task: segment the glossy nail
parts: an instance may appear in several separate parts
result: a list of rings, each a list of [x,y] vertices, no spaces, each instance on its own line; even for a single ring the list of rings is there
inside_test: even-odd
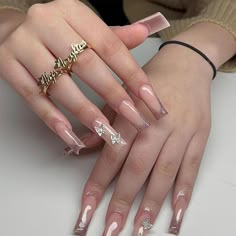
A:
[[[55,123],[54,128],[55,131],[64,141],[73,151],[75,154],[79,155],[79,153],[81,149],[86,147],[84,143],[79,139],[73,131],[64,124],[64,122],[59,121]]]
[[[155,116],[157,120],[168,114],[167,110],[164,107],[155,93],[151,87],[152,86],[147,85],[143,85],[140,89],[140,96],[142,99],[151,110],[154,115]]]
[[[148,232],[153,226],[150,222],[150,218],[148,214],[147,213],[146,211],[144,214],[140,216],[136,223],[133,231],[132,236],[146,236]]]
[[[149,31],[149,35],[151,35],[160,31],[170,26],[170,25],[166,18],[159,12],[158,12],[154,14],[141,20],[135,23],[140,23],[145,25],[148,29]]]
[[[74,229],[74,234],[76,235],[85,236],[87,231],[88,227],[93,215],[96,208],[96,199],[92,196],[88,196],[88,198],[84,201],[80,215]]]
[[[117,213],[113,213],[108,219],[103,236],[117,236],[119,233],[121,229],[122,220],[121,216]]]
[[[181,226],[184,215],[187,208],[187,203],[184,194],[179,194],[177,198],[176,205],[175,203],[173,215],[169,229],[169,233],[171,234],[178,235],[180,231]]]
[[[127,118],[136,128],[136,129],[140,131],[144,129],[145,128],[149,127],[149,125],[148,123],[138,111],[130,101],[123,101],[120,105],[119,110],[123,116]]]
[[[116,145],[125,145],[127,144],[123,138],[122,139],[120,133],[117,132],[112,128],[108,122],[104,121],[101,119],[96,119],[93,124],[95,132],[96,132],[98,136],[102,137],[107,143],[113,146]]]

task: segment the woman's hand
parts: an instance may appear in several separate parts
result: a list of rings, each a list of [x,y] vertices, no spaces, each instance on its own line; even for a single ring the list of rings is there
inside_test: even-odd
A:
[[[77,75],[105,100],[116,112],[122,115],[132,123],[138,130],[147,126],[146,122],[135,107],[131,98],[120,84],[115,80],[107,67],[108,66],[116,73],[134,94],[145,102],[158,120],[163,110],[156,96],[150,94],[152,87],[145,74],[132,57],[127,48],[135,47],[145,40],[149,33],[149,29],[143,24],[138,24],[117,28],[113,31],[94,13],[85,5],[79,1],[71,0],[56,0],[46,4],[36,4],[31,7],[26,15],[21,15],[17,24],[12,29],[12,23],[5,31],[5,37],[1,37],[0,54],[3,60],[0,65],[0,76],[6,80],[25,100],[35,113],[78,154],[80,149],[85,147],[72,131],[71,124],[55,105],[52,100],[40,92],[39,84],[43,88],[47,88],[45,84],[50,75],[51,81],[47,92],[62,105],[91,130],[101,135],[100,130],[104,126],[107,135],[102,136],[107,143],[112,144],[119,134],[110,126],[108,120],[97,107],[86,98],[67,73],[70,69],[65,60],[70,54],[72,58],[70,45],[80,43],[84,40],[90,47],[78,55],[78,60],[73,64],[72,71]],[[169,26],[160,13],[157,17],[156,30]],[[14,19],[13,14],[7,15],[1,9],[0,17],[5,19],[6,24]],[[51,84],[53,76],[50,72],[57,70],[61,68],[57,83]],[[114,142],[122,145],[127,143],[120,137]],[[17,16],[21,13],[16,12]],[[73,51],[77,50],[75,46]]]
[[[213,74],[212,69],[206,61],[194,51],[179,45],[167,45],[149,62],[144,66],[144,70],[152,83],[155,90],[159,92],[164,105],[168,108],[169,114],[161,120],[157,121],[140,99],[131,94],[136,106],[145,116],[150,123],[149,129],[138,132],[123,118],[110,110],[106,105],[104,113],[109,114],[109,118],[115,129],[120,130],[121,134],[125,135],[128,145],[119,150],[113,149],[106,144],[84,188],[82,199],[82,209],[74,231],[76,235],[85,235],[87,228],[95,210],[99,203],[106,189],[116,175],[121,172],[107,212],[104,236],[116,236],[123,228],[131,206],[137,194],[147,179],[148,184],[142,201],[135,218],[133,236],[144,236],[152,226],[170,189],[174,187],[172,202],[174,213],[169,232],[178,235],[184,214],[189,203],[210,130],[211,119],[210,110],[210,86]],[[179,40],[193,45],[207,55],[217,68],[233,56],[236,52],[236,45],[234,37],[228,32],[218,25],[209,23],[198,23],[174,38],[174,40]],[[86,141],[90,147],[100,144],[102,140],[88,134]]]
[[[172,233],[178,231],[184,213],[189,202],[210,129],[210,86],[212,73],[206,62],[193,51],[177,46],[163,48],[144,68],[156,91],[160,92],[161,98],[170,113],[158,122],[155,118],[141,101],[133,96],[136,105],[150,123],[150,127],[140,132],[133,128],[125,119],[118,115],[113,123],[113,127],[121,132],[128,144],[122,150],[117,150],[106,145],[101,154],[84,189],[82,210],[74,232],[82,236],[81,231],[86,230],[87,225],[92,216],[95,209],[109,184],[122,167],[122,170],[107,212],[106,221],[105,235],[118,235],[125,223],[131,206],[136,196],[149,176],[148,185],[141,204],[136,216],[133,236],[146,235],[147,231],[155,221],[166,195],[174,184],[173,204],[174,210],[174,217],[171,226]],[[189,64],[188,58],[194,62],[192,68]],[[175,55],[180,55],[176,64]]]

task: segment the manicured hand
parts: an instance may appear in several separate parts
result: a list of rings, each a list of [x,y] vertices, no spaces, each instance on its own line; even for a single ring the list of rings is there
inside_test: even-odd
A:
[[[173,198],[172,202],[174,213],[170,228],[170,233],[178,234],[184,214],[189,203],[210,130],[210,87],[212,76],[211,67],[198,55],[189,49],[173,45],[162,49],[143,69],[146,73],[170,113],[161,120],[157,120],[142,101],[131,94],[137,108],[144,114],[146,119],[150,124],[149,128],[139,132],[121,116],[110,115],[113,127],[125,137],[128,144],[121,149],[117,150],[105,144],[102,154],[98,159],[84,189],[82,200],[82,210],[75,228],[75,234],[84,235],[95,210],[112,180],[121,170],[106,216],[106,224],[103,236],[115,236],[119,234],[124,226],[134,199],[147,180],[148,184],[142,201],[135,218],[133,236],[145,236],[151,228],[170,189],[174,186]],[[88,140],[91,146],[97,144],[98,140]],[[175,62],[176,55],[178,55],[178,63]],[[107,107],[105,113],[109,112]]]
[[[50,96],[63,106],[92,131],[100,135],[100,128],[104,126],[107,135],[102,136],[105,141],[110,144],[115,142],[111,139],[119,135],[110,125],[107,119],[97,107],[87,99],[71,78],[66,72],[70,69],[107,102],[113,110],[127,119],[139,130],[148,126],[146,122],[135,106],[132,99],[125,90],[113,77],[108,67],[117,74],[133,93],[143,101],[158,119],[166,112],[162,107],[149,82],[146,75],[133,58],[128,49],[136,46],[143,42],[152,30],[158,31],[168,26],[168,23],[161,14],[157,14],[155,18],[146,22],[123,27],[119,27],[112,31],[96,14],[80,1],[68,0],[57,0],[44,4],[36,4],[31,7],[26,15],[22,16],[15,28],[4,29],[5,37],[1,36],[0,53],[2,60],[0,64],[0,76],[4,79],[21,95],[36,114],[78,154],[80,149],[85,147],[84,143],[74,134],[70,123],[50,98],[39,91],[44,88]],[[77,56],[77,61],[70,67],[64,65],[69,55],[74,59],[74,53],[83,39],[89,47]],[[51,79],[49,89],[45,85],[50,78],[55,78],[49,73],[56,70],[64,71],[55,81]],[[5,19],[6,24],[14,18],[14,11],[4,15],[4,10],[0,10],[0,17]],[[120,137],[115,144],[122,146],[127,143]]]

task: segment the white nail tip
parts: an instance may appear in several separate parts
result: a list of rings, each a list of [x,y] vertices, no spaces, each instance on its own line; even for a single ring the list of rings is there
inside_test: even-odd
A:
[[[106,234],[106,236],[112,236],[112,233],[117,229],[118,225],[118,223],[117,222],[113,222],[110,226]]]

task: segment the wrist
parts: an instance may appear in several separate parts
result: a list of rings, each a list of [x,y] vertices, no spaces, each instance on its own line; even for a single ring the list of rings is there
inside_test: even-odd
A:
[[[14,9],[10,9],[6,8],[7,9],[0,9],[0,43],[13,31],[23,22],[25,18],[25,14],[19,11]]]

